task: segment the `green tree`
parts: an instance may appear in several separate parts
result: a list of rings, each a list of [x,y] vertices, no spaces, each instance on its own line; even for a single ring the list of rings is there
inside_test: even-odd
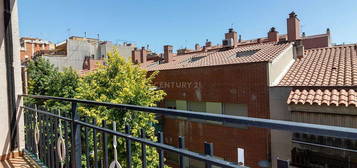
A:
[[[144,106],[155,106],[157,102],[162,100],[165,94],[162,90],[156,90],[154,85],[152,84],[152,80],[158,72],[156,72],[150,75],[144,70],[121,57],[116,49],[112,54],[109,54],[107,61],[107,66],[102,66],[98,69],[82,78],[80,81],[76,98],[91,100],[102,102],[108,102],[120,104],[130,104]],[[112,121],[117,121],[117,131],[124,132],[126,124],[130,125],[133,136],[140,136],[140,129],[144,129],[148,138],[153,141],[157,140],[155,133],[155,129],[154,125],[158,123],[154,114],[128,110],[118,109],[111,109],[99,106],[100,107],[89,107],[83,106],[78,109],[84,115],[96,118],[98,122],[105,120],[109,122]],[[148,167],[158,167],[158,154],[155,148],[147,147],[147,163]],[[133,167],[141,167],[140,153],[141,151],[139,143],[133,143],[132,148],[133,157],[132,155]],[[126,166],[125,153],[125,140],[122,138],[118,138],[118,155],[119,161],[124,167]]]
[[[49,95],[49,90],[52,88],[51,83],[53,83],[53,79],[58,75],[58,70],[47,60],[41,57],[38,57],[33,60],[30,61],[27,68],[28,78],[29,78],[28,85],[28,92],[29,94],[38,95]]]
[[[76,89],[78,86],[79,80],[79,76],[74,70],[70,68],[66,68],[63,72],[59,72],[57,68],[46,59],[41,57],[38,57],[30,61],[27,70],[29,79],[28,86],[28,93],[34,95],[43,95],[59,97],[72,98],[76,95]],[[65,110],[69,108],[68,103],[66,102],[48,101],[37,99],[36,100],[31,99],[30,101],[39,105],[44,105],[48,108],[53,109],[60,109]]]

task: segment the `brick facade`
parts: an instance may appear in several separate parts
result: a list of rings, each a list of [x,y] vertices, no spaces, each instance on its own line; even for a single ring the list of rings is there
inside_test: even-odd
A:
[[[21,42],[20,58],[21,62],[25,61],[27,59],[29,60],[33,58],[33,57],[36,53],[41,51],[48,50],[50,49],[50,45],[48,42],[44,42],[39,39],[31,38],[21,38],[20,42]]]
[[[159,75],[155,78],[154,83],[168,94],[165,100],[184,100],[189,101],[212,102],[246,104],[248,107],[248,117],[269,118],[269,104],[267,68],[267,63],[261,63],[253,63],[196,68],[181,69],[160,71]],[[214,143],[214,155],[221,157],[228,161],[237,162],[237,147],[245,148],[245,155],[246,165],[250,167],[258,167],[257,164],[259,160],[269,160],[270,142],[270,134],[268,130],[257,128],[236,128],[202,122],[198,122],[169,118],[165,118],[164,123],[165,143],[177,146],[178,142],[178,136],[185,136],[186,143],[187,148],[194,151],[203,153],[203,144],[205,141]]]
[[[318,36],[311,38],[306,38],[302,40],[303,46],[304,44],[305,49],[320,48],[329,47],[331,43],[330,42],[330,35],[326,34]]]

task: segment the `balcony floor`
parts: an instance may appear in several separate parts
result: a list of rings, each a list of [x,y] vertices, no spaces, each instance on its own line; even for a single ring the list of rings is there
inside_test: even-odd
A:
[[[10,160],[0,161],[0,168],[39,168],[35,162],[27,156],[25,154],[23,157],[19,157],[8,159]]]

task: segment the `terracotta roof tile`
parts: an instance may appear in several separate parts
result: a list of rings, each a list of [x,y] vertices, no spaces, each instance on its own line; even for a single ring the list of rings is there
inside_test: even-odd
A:
[[[304,58],[296,60],[293,65],[281,81],[280,80],[279,86],[357,86],[357,49],[356,45],[341,45],[343,46],[338,46],[305,50]]]
[[[200,67],[232,64],[247,63],[258,62],[271,61],[283,51],[291,45],[291,43],[273,43],[264,43],[239,46],[233,49],[228,50],[224,51],[215,51],[201,52],[174,56],[172,62],[159,64],[158,62],[151,61],[147,61],[146,63],[139,65],[143,68],[149,71],[160,70],[178,69],[187,68]],[[236,57],[235,54],[242,52],[248,52],[251,51],[251,55]],[[200,57],[202,58],[195,61],[189,61],[193,58],[198,58]]]
[[[321,104],[340,106],[352,106],[357,107],[357,89],[353,89],[354,85],[357,88],[357,44],[345,45],[305,50],[304,58],[296,60],[290,69],[281,81],[280,80],[279,86],[289,86],[298,87],[302,90],[296,89],[291,92],[287,102],[289,104],[314,104],[323,105]],[[316,89],[304,89],[304,88],[314,87]]]
[[[296,90],[291,91],[287,101],[288,104],[308,104],[312,105],[314,104],[331,106],[329,105],[340,106],[348,106],[357,107],[357,93],[354,89],[350,89],[347,91],[344,89],[339,90],[335,89],[329,90],[330,89],[320,90],[321,89],[315,90],[312,89],[308,90],[304,89],[300,91],[299,89],[294,89]]]

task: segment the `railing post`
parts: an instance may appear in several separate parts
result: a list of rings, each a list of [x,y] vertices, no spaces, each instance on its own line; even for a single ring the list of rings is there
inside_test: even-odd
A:
[[[98,168],[98,162],[97,147],[97,133],[96,129],[93,129],[93,145],[94,155],[94,159],[93,163],[94,161],[94,166],[92,167],[97,168]],[[97,122],[95,118],[93,120],[93,125],[95,125],[96,127]]]
[[[180,149],[184,149],[185,147],[185,140],[183,136],[179,136],[179,144],[178,144]],[[184,168],[185,167],[184,158],[180,153],[179,158],[179,166],[180,168]]]
[[[127,157],[127,167],[130,168],[132,167],[132,162],[131,158],[132,154],[131,149],[131,140],[127,138],[126,139],[126,149],[127,155],[126,153]],[[125,133],[129,135],[131,134],[130,127],[131,126],[127,125],[125,127]]]
[[[102,131],[102,149],[104,153],[103,154],[103,167],[106,168],[108,167],[108,144],[107,146],[108,142],[108,136],[106,132]],[[107,127],[106,121],[104,119],[102,122],[102,127],[105,128]]]
[[[146,158],[146,145],[143,143],[141,143],[141,152],[142,152],[141,156],[142,164],[142,168],[146,168],[147,167]],[[142,139],[146,139],[144,138],[146,137],[144,129],[141,129],[140,132],[140,136]]]
[[[81,142],[80,129],[80,125],[75,122],[77,120],[79,120],[79,116],[77,112],[77,102],[72,102],[72,106],[71,110],[72,116],[72,123],[71,121],[72,127],[72,131],[71,141],[72,143],[71,148],[72,166],[70,167],[75,168],[81,168]]]
[[[164,168],[164,151],[161,149],[159,149],[159,168]],[[164,144],[164,139],[163,132],[160,131],[158,134],[158,142],[162,144]]]

